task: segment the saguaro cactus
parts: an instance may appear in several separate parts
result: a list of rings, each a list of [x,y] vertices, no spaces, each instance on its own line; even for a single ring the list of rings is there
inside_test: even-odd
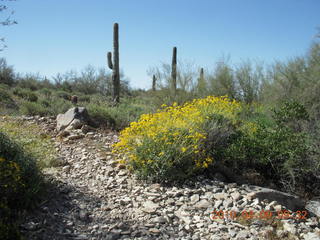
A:
[[[112,92],[112,98],[115,103],[119,103],[120,101],[120,82],[119,63],[119,34],[118,32],[119,28],[118,23],[114,23],[113,34],[113,62],[112,59],[112,53],[108,52],[107,56],[108,60],[108,67],[113,71],[112,74],[112,83],[113,87]]]
[[[206,91],[206,83],[204,77],[204,70],[202,67],[200,70],[200,75],[198,79],[197,88],[197,90],[200,95],[204,95]]]
[[[156,77],[157,76],[153,75],[152,84],[152,91],[156,91]]]
[[[203,82],[204,80],[204,70],[202,67],[200,70],[200,81]]]
[[[174,94],[175,95],[176,95],[177,83],[176,79],[177,75],[177,48],[175,47],[173,48],[172,65],[171,79],[172,81],[172,90]]]

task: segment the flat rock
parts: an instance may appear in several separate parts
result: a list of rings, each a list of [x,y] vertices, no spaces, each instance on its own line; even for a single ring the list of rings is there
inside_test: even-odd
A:
[[[257,198],[261,201],[265,199],[267,199],[271,202],[272,201],[276,201],[287,209],[294,211],[296,211],[304,209],[304,203],[301,199],[296,196],[290,194],[275,190],[266,188],[261,189],[263,190],[257,191],[255,192],[250,195],[251,198]]]
[[[159,204],[157,204],[151,201],[147,201],[143,203],[143,206],[142,211],[149,213],[153,213],[157,211],[156,210],[159,208]]]
[[[208,201],[204,199],[202,200],[200,200],[200,201],[196,203],[194,207],[197,208],[207,208],[211,206],[211,203]]]
[[[320,199],[316,199],[308,201],[305,207],[309,212],[317,216],[318,217],[320,217]]]

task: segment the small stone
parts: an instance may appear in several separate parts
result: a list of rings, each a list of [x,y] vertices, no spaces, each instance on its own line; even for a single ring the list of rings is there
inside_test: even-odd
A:
[[[248,231],[244,230],[240,231],[237,235],[235,239],[239,240],[246,239],[247,238],[249,234]]]
[[[196,194],[192,195],[190,199],[192,205],[193,204],[194,204],[198,202],[200,198],[199,195],[200,194]]]
[[[233,201],[230,199],[226,199],[223,203],[223,205],[225,209],[228,208],[232,207],[233,205]]]
[[[320,238],[320,233],[312,232],[308,232],[310,233],[303,234],[304,240],[319,240]]]
[[[66,140],[77,140],[83,138],[84,138],[85,135],[81,134],[77,135],[71,135],[66,138]]]
[[[238,201],[241,197],[240,193],[238,192],[234,192],[230,194],[232,195],[230,196],[234,199],[232,200]]]
[[[198,208],[207,208],[211,206],[211,203],[204,199],[195,204],[195,207]]]
[[[159,234],[160,232],[160,230],[156,228],[150,228],[149,231],[150,232],[154,234]]]
[[[142,211],[149,213],[153,213],[156,212],[157,208],[159,208],[159,205],[151,201],[147,201],[143,203],[143,207],[145,208],[142,208]]]
[[[155,218],[152,220],[156,223],[166,223],[167,221],[168,220],[164,217],[160,216]]]
[[[224,202],[222,200],[218,200],[214,202],[214,208],[218,209],[222,204]]]
[[[228,198],[228,194],[224,193],[217,193],[213,195],[214,198],[218,200],[223,200]]]
[[[293,233],[291,234],[295,235],[297,231],[295,225],[287,223],[286,221],[283,225],[283,229],[288,232]]]

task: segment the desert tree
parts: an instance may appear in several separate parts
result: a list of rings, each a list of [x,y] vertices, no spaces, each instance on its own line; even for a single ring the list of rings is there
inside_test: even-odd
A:
[[[224,59],[222,59],[216,63],[213,73],[208,76],[208,83],[209,93],[216,96],[227,96],[233,99],[237,98],[237,93],[235,80],[234,75],[234,71],[229,63],[228,59],[222,58]]]

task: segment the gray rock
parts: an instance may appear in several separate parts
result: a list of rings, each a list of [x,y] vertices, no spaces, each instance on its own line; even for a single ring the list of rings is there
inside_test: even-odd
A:
[[[79,129],[83,126],[84,123],[79,119],[73,119],[66,129],[66,130]]]
[[[320,233],[312,232],[308,232],[310,233],[303,234],[304,240],[319,240],[320,238]]]
[[[231,193],[231,197],[236,201],[238,201],[241,197],[240,193],[236,191],[236,192]]]
[[[226,193],[217,193],[213,195],[214,198],[218,200],[223,200],[228,198],[228,194]]]
[[[149,213],[153,213],[157,211],[156,210],[159,208],[159,204],[157,204],[151,201],[147,201],[143,203],[143,206],[142,211]]]
[[[271,189],[266,188],[262,188],[262,190],[250,194],[250,198],[253,199],[253,198],[257,198],[261,201],[265,199],[267,199],[271,202],[272,201],[276,201],[287,209],[292,211],[296,211],[300,210],[304,208],[304,203],[301,199],[296,196],[286,193]]]
[[[246,239],[248,237],[249,233],[249,232],[245,230],[241,230],[243,231],[240,231],[237,235],[235,239],[239,240]]]
[[[223,203],[223,205],[225,209],[229,208],[233,206],[233,202],[232,199],[228,198],[230,199],[226,199]]]
[[[69,109],[66,113],[62,114],[58,114],[57,119],[57,130],[60,131],[66,128],[73,122],[74,126],[80,127],[90,121],[90,118],[86,108],[82,107],[76,107]],[[73,120],[78,119],[75,121]]]
[[[214,208],[218,208],[222,205],[223,201],[222,200],[218,200],[214,202]]]
[[[190,214],[182,209],[180,209],[174,213],[176,217],[177,217],[183,221],[187,224],[190,224],[192,222],[190,216]]]
[[[285,222],[284,221],[283,228],[284,230],[293,234],[294,235],[295,235],[297,231],[295,225]]]
[[[110,233],[103,239],[108,240],[116,240],[121,238],[121,237],[120,233]]]
[[[200,201],[195,204],[195,208],[207,208],[211,206],[211,203],[204,199]]]
[[[318,217],[320,217],[320,199],[313,199],[309,201],[308,201],[305,207],[309,212],[317,216]]]
[[[82,134],[80,134],[78,135],[74,134],[69,136],[65,139],[68,140],[76,140],[86,137]]]
[[[196,194],[192,195],[190,199],[192,205],[193,204],[194,204],[198,202],[200,198],[199,195],[200,194]]]

